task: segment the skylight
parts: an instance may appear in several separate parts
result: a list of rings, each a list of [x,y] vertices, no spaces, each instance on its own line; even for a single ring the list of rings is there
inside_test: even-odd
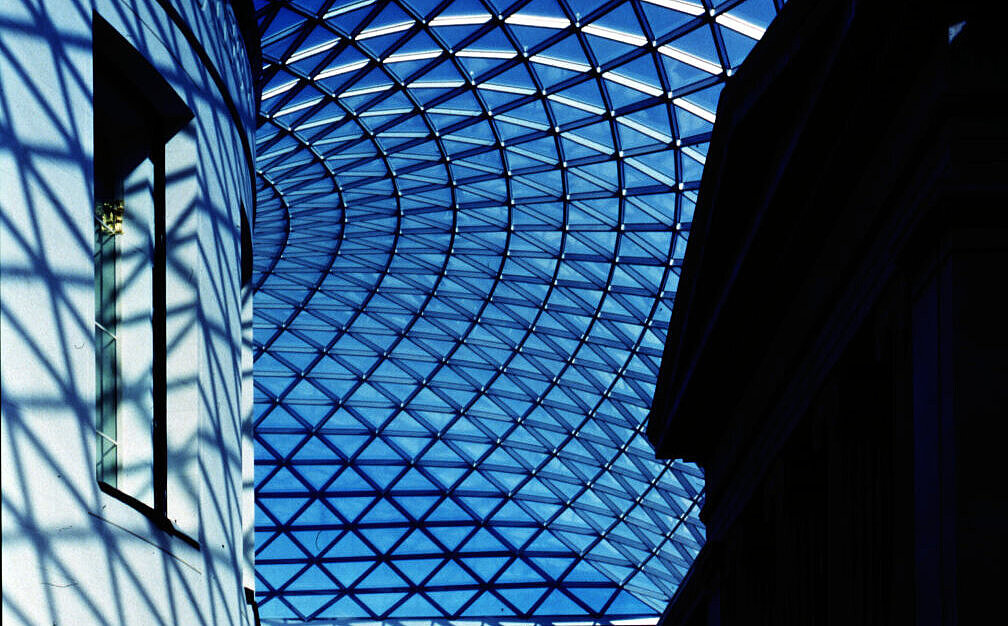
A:
[[[532,622],[656,620],[705,541],[697,513],[704,492],[701,472],[690,463],[657,461],[643,433],[721,86],[777,13],[773,0],[690,3],[673,0],[464,2],[256,1],[264,60],[261,124],[256,136],[259,180],[256,231],[255,361],[257,594],[263,618],[352,621],[418,618]]]

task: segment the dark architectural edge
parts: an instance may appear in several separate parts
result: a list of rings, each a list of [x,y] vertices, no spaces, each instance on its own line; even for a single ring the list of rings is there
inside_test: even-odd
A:
[[[1008,88],[1003,71],[1006,59],[994,15],[980,3],[944,7],[934,3],[791,0],[722,94],[648,428],[659,457],[696,460],[706,472],[708,541],[665,616],[663,624],[968,623],[996,607],[998,583],[988,567],[1006,558],[1002,523],[1008,504],[998,462],[1008,396],[1008,307],[1001,302],[1008,265]]]
[[[757,115],[772,119],[781,113],[774,108],[783,104],[798,116],[806,112],[815,92],[803,94],[807,102],[781,103],[789,94],[766,94],[788,69],[792,58],[832,29],[831,40],[842,35],[843,24],[831,23],[822,6],[800,1],[788,3],[722,92],[680,279],[648,424],[648,436],[660,458],[681,458],[695,460],[701,422],[678,418],[697,409],[681,406],[693,400],[681,397],[693,389],[687,385],[702,359],[709,357],[704,348],[712,335],[725,300],[737,278],[738,267],[758,234],[759,222],[782,172],[774,171],[794,148],[796,137],[801,131],[801,119],[778,120],[776,125],[762,126],[751,119]],[[745,191],[753,199],[750,215],[726,214],[721,196]],[[802,67],[793,80],[821,84],[825,79],[822,68]],[[716,397],[701,400],[704,412],[715,415],[722,411],[710,404]],[[743,154],[736,136],[747,132]],[[736,169],[749,170],[732,179]]]
[[[256,115],[258,115],[259,97],[258,91],[262,66],[260,38],[253,0],[229,0],[245,46],[253,87],[256,91],[255,97]]]

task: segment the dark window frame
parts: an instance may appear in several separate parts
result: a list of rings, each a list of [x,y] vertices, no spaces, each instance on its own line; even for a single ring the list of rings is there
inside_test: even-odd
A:
[[[119,468],[112,472],[99,461],[96,477],[101,491],[137,510],[159,528],[195,548],[200,549],[198,541],[176,528],[168,517],[167,486],[167,359],[166,328],[167,303],[166,284],[167,261],[165,148],[169,140],[190,123],[194,115],[159,72],[121,35],[96,13],[93,22],[95,173],[95,203],[122,201],[121,179],[128,170],[122,163],[149,159],[153,166],[153,243],[151,272],[152,360],[152,473],[153,507],[120,489],[114,480]],[[143,121],[143,132],[128,139],[113,140],[109,137],[129,134],[114,128],[116,110]],[[106,398],[96,397],[96,409],[103,428],[107,427]],[[117,348],[113,375],[117,380],[122,356]],[[115,400],[112,419],[118,421],[118,400]],[[103,305],[96,292],[96,313]],[[116,261],[118,252],[112,252],[112,262]],[[108,111],[102,108],[112,102]],[[117,301],[118,293],[111,296]]]

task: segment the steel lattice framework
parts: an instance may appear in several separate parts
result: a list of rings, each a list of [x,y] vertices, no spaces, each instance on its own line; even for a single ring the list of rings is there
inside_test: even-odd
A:
[[[780,8],[776,0],[692,3],[675,0],[465,2],[346,0],[256,1],[264,60],[260,127],[256,135],[259,179],[256,233],[255,388],[257,590],[263,616],[294,619],[513,618],[535,621],[659,615],[705,540],[697,512],[704,481],[695,465],[657,461],[643,434],[720,89]]]

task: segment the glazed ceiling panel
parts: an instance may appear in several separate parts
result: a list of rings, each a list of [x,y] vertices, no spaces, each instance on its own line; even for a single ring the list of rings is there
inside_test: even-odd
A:
[[[260,127],[257,132],[258,208],[256,227],[255,359],[257,592],[263,617],[282,619],[510,618],[534,622],[656,616],[664,609],[705,539],[697,514],[703,495],[703,476],[693,464],[656,461],[643,433],[721,87],[778,10],[773,0],[692,3],[676,0],[465,2],[257,1],[264,62]]]

